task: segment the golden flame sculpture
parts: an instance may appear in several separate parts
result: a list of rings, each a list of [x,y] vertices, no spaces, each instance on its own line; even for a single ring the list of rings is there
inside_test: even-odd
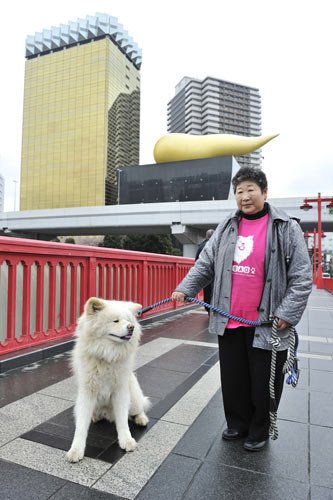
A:
[[[186,160],[207,158],[230,155],[234,156],[238,156],[252,152],[258,149],[280,134],[269,135],[256,137],[248,137],[230,134],[193,135],[178,133],[173,133],[161,137],[156,143],[154,149],[154,156],[156,163],[165,162],[181,161]]]

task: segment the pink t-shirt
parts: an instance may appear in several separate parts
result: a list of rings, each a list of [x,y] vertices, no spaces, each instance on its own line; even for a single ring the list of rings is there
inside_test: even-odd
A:
[[[232,315],[249,320],[257,321],[258,317],[258,307],[260,302],[264,281],[264,264],[266,244],[266,239],[268,219],[268,213],[266,215],[258,219],[251,220],[242,218],[239,225],[237,241],[234,256],[232,274],[231,307],[230,311]],[[230,319],[227,324],[227,328],[235,328],[248,325]]]

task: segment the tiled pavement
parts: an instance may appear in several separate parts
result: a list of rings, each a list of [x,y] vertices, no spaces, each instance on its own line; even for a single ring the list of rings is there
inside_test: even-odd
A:
[[[105,422],[91,425],[85,459],[78,464],[68,464],[65,459],[65,451],[69,448],[74,429],[72,412],[75,396],[75,386],[68,367],[68,352],[0,374],[0,500],[75,500],[133,499],[140,500],[200,500],[204,499],[253,500],[276,500],[290,498],[294,500],[333,500],[333,296],[327,292],[314,289],[298,330],[300,337],[299,356],[301,360],[301,377],[298,387],[294,389],[286,385],[279,410],[279,440],[270,442],[263,452],[252,454],[244,451],[241,442],[225,442],[220,438],[225,422],[220,391],[216,337],[207,333],[207,313],[199,309],[155,322],[144,328],[143,341],[137,357],[137,374],[144,391],[150,397],[153,404],[148,428],[144,430],[132,425],[133,433],[139,441],[138,448],[132,453],[124,454],[117,445],[114,426]]]

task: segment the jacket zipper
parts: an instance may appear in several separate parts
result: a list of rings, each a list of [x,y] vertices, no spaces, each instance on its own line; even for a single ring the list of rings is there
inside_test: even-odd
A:
[[[271,249],[268,259],[267,266],[264,265],[264,282],[262,291],[258,307],[258,312],[260,312],[262,299],[263,297],[264,291],[267,281],[267,274],[269,267],[271,259],[272,248]],[[270,283],[271,289],[270,288],[269,318],[267,319],[271,320],[273,319],[272,308],[272,280]],[[272,220],[272,230],[271,247],[274,247],[273,246],[273,242],[274,234],[275,230],[276,220]]]

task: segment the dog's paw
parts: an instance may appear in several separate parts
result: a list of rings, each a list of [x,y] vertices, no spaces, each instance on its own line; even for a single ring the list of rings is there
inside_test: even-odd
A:
[[[137,444],[134,438],[130,437],[128,438],[123,440],[119,440],[119,447],[128,452],[130,451],[134,451],[137,446]]]
[[[134,419],[135,423],[138,425],[142,426],[146,426],[148,424],[149,420],[149,419],[145,413],[141,413],[137,415],[136,415]]]
[[[103,417],[99,415],[93,415],[92,417],[92,421],[94,424],[99,422],[104,419],[103,418]]]
[[[68,461],[72,463],[76,463],[83,459],[84,455],[84,450],[74,447],[76,448],[72,448],[67,452],[66,457]]]

